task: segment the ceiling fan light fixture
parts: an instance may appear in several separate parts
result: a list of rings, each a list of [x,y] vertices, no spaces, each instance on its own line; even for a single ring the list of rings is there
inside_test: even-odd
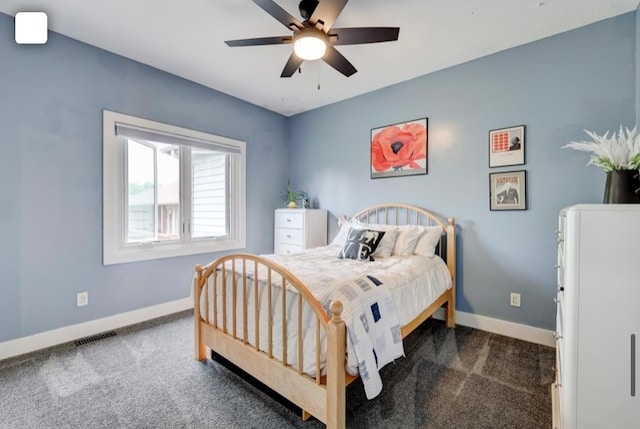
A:
[[[327,38],[322,31],[311,29],[307,30],[303,30],[294,37],[294,44],[293,48],[296,55],[301,59],[310,61],[319,59],[323,57],[326,51],[327,45]]]

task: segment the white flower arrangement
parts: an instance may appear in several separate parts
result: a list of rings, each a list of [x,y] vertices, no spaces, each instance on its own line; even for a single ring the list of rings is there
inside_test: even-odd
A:
[[[635,127],[631,130],[627,128],[623,129],[622,124],[618,133],[614,132],[609,138],[609,130],[602,136],[598,136],[595,132],[583,130],[595,141],[591,142],[586,141],[572,142],[562,147],[593,153],[587,165],[595,165],[602,168],[607,172],[618,170],[636,170],[640,169],[640,135]]]

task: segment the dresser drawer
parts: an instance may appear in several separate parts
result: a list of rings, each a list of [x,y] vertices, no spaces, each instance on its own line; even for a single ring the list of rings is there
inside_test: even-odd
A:
[[[297,245],[281,243],[275,243],[275,253],[278,254],[289,254],[298,253],[303,251],[303,246],[301,245]]]
[[[286,254],[302,252],[308,249],[320,246],[325,246],[327,242],[327,211],[320,209],[294,209],[282,208],[275,211],[274,224],[274,253],[279,254]]]
[[[288,213],[285,211],[277,211],[276,214],[275,224],[276,228],[298,228],[302,229],[304,225],[304,217],[303,213],[297,212]]]
[[[561,337],[556,340],[556,357],[555,370],[556,374],[555,382],[557,386],[562,386],[563,382],[564,366],[564,341]]]
[[[283,228],[276,228],[276,242],[280,243],[287,244],[303,245],[303,229]]]
[[[564,287],[565,267],[565,263],[564,246],[559,246],[557,252],[557,260],[556,264],[557,276],[558,285],[563,288]]]
[[[559,291],[555,299],[556,303],[556,336],[563,336],[564,334],[564,292]]]
[[[551,385],[552,416],[552,429],[563,429],[561,418],[561,407],[562,387],[555,384],[555,383]]]
[[[562,215],[559,220],[558,230],[556,231],[557,245],[557,260],[556,264],[558,288],[563,289],[565,285],[564,283],[565,271],[565,227],[564,225],[565,219]]]

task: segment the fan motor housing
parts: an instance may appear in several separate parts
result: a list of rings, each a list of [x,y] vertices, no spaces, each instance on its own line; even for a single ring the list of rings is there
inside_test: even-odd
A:
[[[301,15],[303,19],[308,20],[312,15],[319,3],[319,1],[317,0],[301,0],[298,7]]]

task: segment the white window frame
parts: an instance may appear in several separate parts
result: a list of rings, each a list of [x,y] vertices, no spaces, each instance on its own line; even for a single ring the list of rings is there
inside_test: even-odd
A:
[[[241,249],[246,247],[246,142],[136,117],[103,109],[103,264],[107,265],[172,257]],[[212,148],[226,146],[234,148],[240,152],[238,156],[230,156],[230,172],[229,203],[230,207],[229,234],[223,237],[202,238],[179,241],[150,242],[131,244],[125,242],[126,223],[125,206],[127,187],[125,183],[125,146],[116,134],[117,123],[165,134],[178,136],[184,139],[193,139],[201,145],[211,144]],[[190,208],[181,213],[183,225],[189,225],[190,220],[183,215],[190,212]]]

